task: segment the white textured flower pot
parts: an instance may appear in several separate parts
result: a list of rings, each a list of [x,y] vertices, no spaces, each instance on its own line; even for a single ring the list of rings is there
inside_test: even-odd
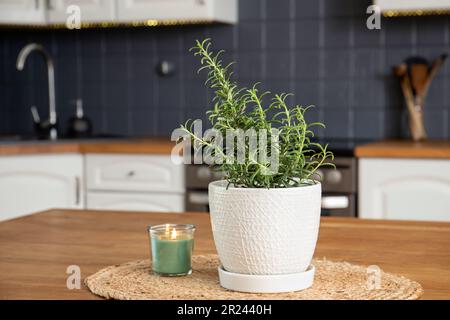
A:
[[[279,275],[305,272],[310,265],[317,241],[320,221],[321,203],[321,184],[292,188],[262,189],[252,188],[236,188],[231,186],[227,189],[228,181],[216,181],[209,184],[209,199],[213,236],[220,260],[225,270],[234,273],[254,275]]]

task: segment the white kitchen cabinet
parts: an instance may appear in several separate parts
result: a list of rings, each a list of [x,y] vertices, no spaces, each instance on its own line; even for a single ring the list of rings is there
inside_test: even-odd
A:
[[[0,157],[0,220],[5,220],[53,208],[84,208],[83,165],[83,159],[81,155],[24,155],[20,156],[4,156]]]
[[[415,220],[450,221],[450,160],[406,159],[362,158],[359,162],[359,217],[373,219]]]
[[[46,11],[45,0],[0,0],[0,24],[46,24]]]
[[[185,177],[183,164],[176,164],[172,162],[170,155],[146,155],[86,154],[85,159],[86,185],[88,190],[87,203],[87,209],[155,211],[180,212],[184,211]]]
[[[238,17],[237,0],[123,0],[117,2],[117,17],[119,21],[124,22],[155,20],[201,20],[222,22],[231,23],[237,23]]]
[[[169,212],[178,212],[183,211],[184,203],[184,196],[181,194],[170,194],[166,193],[164,194],[152,193],[146,194],[125,192],[117,193],[90,192],[87,197],[88,209],[97,210],[107,210],[130,211],[146,211]]]
[[[0,0],[0,24],[10,24],[23,25],[38,24],[51,25],[65,23],[70,15],[67,10],[70,5],[77,5],[80,9],[82,23],[99,23],[103,22],[126,23],[157,21],[164,21],[207,22],[238,23],[238,0]]]
[[[49,0],[47,12],[49,23],[66,23],[67,18],[69,17],[69,13],[67,13],[67,8],[71,5],[75,5],[79,6],[81,15],[81,22],[109,22],[114,20],[116,16],[115,12],[116,6],[115,2],[111,0]]]

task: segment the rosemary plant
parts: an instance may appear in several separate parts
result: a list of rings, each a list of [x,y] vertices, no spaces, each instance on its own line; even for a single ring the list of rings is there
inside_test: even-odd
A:
[[[305,119],[305,114],[311,106],[305,107],[298,105],[291,108],[287,106],[287,99],[291,94],[282,93],[273,95],[268,104],[264,107],[265,99],[271,95],[268,91],[260,92],[257,84],[250,88],[240,88],[232,79],[231,63],[224,65],[220,58],[223,50],[216,53],[211,50],[211,39],[206,39],[201,42],[197,40],[195,45],[191,50],[195,56],[199,56],[202,66],[198,71],[207,70],[208,76],[205,84],[214,90],[213,102],[214,106],[207,114],[213,128],[225,137],[231,132],[246,132],[250,130],[264,133],[264,136],[259,135],[259,139],[264,138],[269,144],[269,148],[262,148],[252,149],[249,137],[241,141],[245,151],[243,160],[236,145],[228,146],[221,140],[214,137],[207,137],[199,136],[194,129],[194,121],[188,120],[181,128],[192,140],[197,148],[208,149],[217,162],[216,169],[224,173],[227,181],[237,187],[258,188],[280,188],[295,187],[315,183],[322,178],[315,172],[322,166],[334,166],[328,161],[333,159],[333,154],[324,146],[311,140],[314,136],[314,127],[325,127],[321,122],[307,123]],[[276,155],[278,163],[276,171],[270,169],[270,164],[266,159]],[[242,161],[236,161],[240,156]]]

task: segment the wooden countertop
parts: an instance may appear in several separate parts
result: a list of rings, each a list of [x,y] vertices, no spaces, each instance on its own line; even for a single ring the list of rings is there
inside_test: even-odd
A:
[[[355,155],[360,158],[413,158],[436,159],[450,159],[450,140],[432,140],[420,142],[415,142],[407,140],[389,140],[387,141],[382,141],[370,143],[356,147],[355,151]]]
[[[142,154],[170,154],[175,143],[166,138],[136,138],[134,139],[114,139],[102,140],[90,140],[77,141],[63,140],[54,142],[44,141],[28,142],[8,143],[0,144],[0,155],[46,154],[51,153],[119,153]]]
[[[63,210],[53,210],[9,221],[0,223],[0,299],[99,299],[83,286],[81,290],[67,290],[66,285],[66,270],[69,265],[76,265],[80,266],[83,279],[103,267],[132,260],[147,258],[149,254],[148,236],[145,227],[150,224],[171,223],[193,223],[197,226],[195,252],[198,254],[215,253],[208,214],[202,213],[168,214],[160,213],[106,212]],[[367,265],[377,265],[385,271],[399,274],[420,282],[425,290],[423,299],[450,299],[450,223],[378,221],[371,221],[346,218],[322,218],[316,257]]]

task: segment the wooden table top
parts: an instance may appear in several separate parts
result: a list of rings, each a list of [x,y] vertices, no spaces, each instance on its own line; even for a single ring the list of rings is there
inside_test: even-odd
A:
[[[132,154],[159,154],[170,155],[175,143],[168,138],[163,138],[155,137],[153,138],[114,139],[106,140],[72,140],[62,140],[54,142],[46,141],[8,143],[0,144],[0,156],[5,155],[49,154],[50,153],[77,153],[81,154],[88,153],[101,153]]]
[[[80,290],[68,290],[66,286],[67,275],[66,270],[69,265],[79,265],[83,279],[93,273],[106,266],[149,257],[149,244],[145,226],[166,223],[193,223],[197,226],[195,250],[195,254],[215,253],[208,213],[188,213],[180,214],[84,211],[68,210],[52,210],[21,218],[0,223],[0,299],[98,299],[83,286]],[[425,292],[423,299],[450,299],[450,223],[379,221],[360,220],[347,218],[323,218],[315,257],[366,265],[378,265],[382,270],[402,275],[421,283]]]
[[[432,140],[417,142],[406,140],[388,140],[386,141],[382,141],[370,143],[363,145],[357,146],[355,150],[355,155],[360,158],[407,158],[440,159],[450,159],[450,140]]]

